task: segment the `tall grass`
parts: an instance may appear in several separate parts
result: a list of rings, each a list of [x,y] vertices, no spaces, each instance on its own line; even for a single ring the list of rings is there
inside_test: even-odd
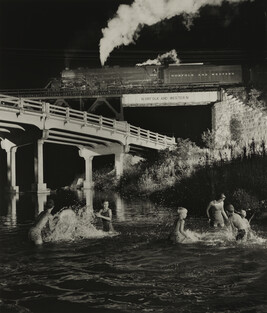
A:
[[[125,170],[125,173],[116,186],[117,190],[122,194],[130,197],[135,196],[144,196],[149,197],[153,200],[171,206],[184,205],[195,215],[203,215],[207,206],[208,202],[212,200],[218,192],[224,192],[227,196],[226,202],[230,202],[235,205],[237,210],[244,209],[248,210],[250,209],[255,210],[263,204],[262,200],[267,200],[267,158],[264,144],[260,149],[250,148],[237,149],[235,153],[228,151],[228,155],[222,151],[217,152],[200,148],[188,140],[179,140],[176,148],[172,150],[165,150]]]

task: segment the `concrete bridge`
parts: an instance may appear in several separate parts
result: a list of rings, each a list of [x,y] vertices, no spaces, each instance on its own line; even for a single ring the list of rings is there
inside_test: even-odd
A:
[[[16,184],[16,152],[18,148],[34,143],[36,146],[36,150],[34,158],[35,183],[32,189],[38,193],[49,192],[43,177],[43,147],[44,143],[49,143],[76,146],[79,150],[79,154],[85,161],[85,172],[84,189],[90,189],[92,186],[92,161],[95,156],[115,154],[115,168],[116,176],[119,177],[123,174],[123,157],[125,153],[137,153],[146,150],[158,150],[170,147],[175,144],[175,139],[137,127],[131,125],[126,122],[119,121],[90,113],[72,109],[68,107],[62,107],[44,102],[0,94],[0,133],[1,147],[7,152],[7,172],[9,188],[10,192],[18,192],[19,188]]]

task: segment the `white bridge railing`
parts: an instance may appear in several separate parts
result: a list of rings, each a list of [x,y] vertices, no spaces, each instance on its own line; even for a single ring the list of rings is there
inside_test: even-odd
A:
[[[40,115],[40,117],[53,118],[63,120],[67,123],[69,122],[78,123],[84,126],[88,125],[97,125],[101,128],[111,129],[119,133],[123,133],[138,138],[147,140],[167,147],[175,144],[175,138],[166,136],[137,127],[133,126],[128,123],[123,121],[119,121],[94,114],[65,107],[56,106],[49,103],[22,98],[13,97],[0,94],[0,111],[3,109],[8,109],[15,110],[19,114],[29,113],[35,115]],[[1,113],[0,118],[1,120]]]

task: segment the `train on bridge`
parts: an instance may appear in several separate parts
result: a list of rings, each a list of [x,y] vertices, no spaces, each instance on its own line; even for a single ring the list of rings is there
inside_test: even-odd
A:
[[[242,67],[241,65],[205,65],[201,64],[185,64],[153,65],[148,65],[129,67],[121,67],[117,66],[111,67],[66,69],[62,71],[60,77],[52,79],[47,87],[52,90],[57,91],[65,90],[80,91],[90,91],[107,90],[111,92],[117,89],[136,89],[140,88],[147,89],[155,87],[160,89],[164,88],[168,90],[168,88],[179,87],[183,88],[187,86],[200,88],[203,87],[222,87],[242,85],[244,81]]]

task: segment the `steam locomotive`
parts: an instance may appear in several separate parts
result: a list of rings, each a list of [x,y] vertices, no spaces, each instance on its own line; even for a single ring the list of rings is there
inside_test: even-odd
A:
[[[191,87],[196,86],[232,86],[242,84],[243,80],[242,65],[222,65],[218,66],[214,65],[192,64],[169,64],[168,66],[158,65],[153,65],[129,67],[122,67],[116,66],[112,67],[92,68],[83,68],[71,69],[67,68],[61,72],[60,78],[51,81],[50,88],[54,90],[96,91],[99,90],[110,90],[118,88],[128,88],[128,89],[140,87],[146,88],[151,87],[185,86],[190,85]]]

